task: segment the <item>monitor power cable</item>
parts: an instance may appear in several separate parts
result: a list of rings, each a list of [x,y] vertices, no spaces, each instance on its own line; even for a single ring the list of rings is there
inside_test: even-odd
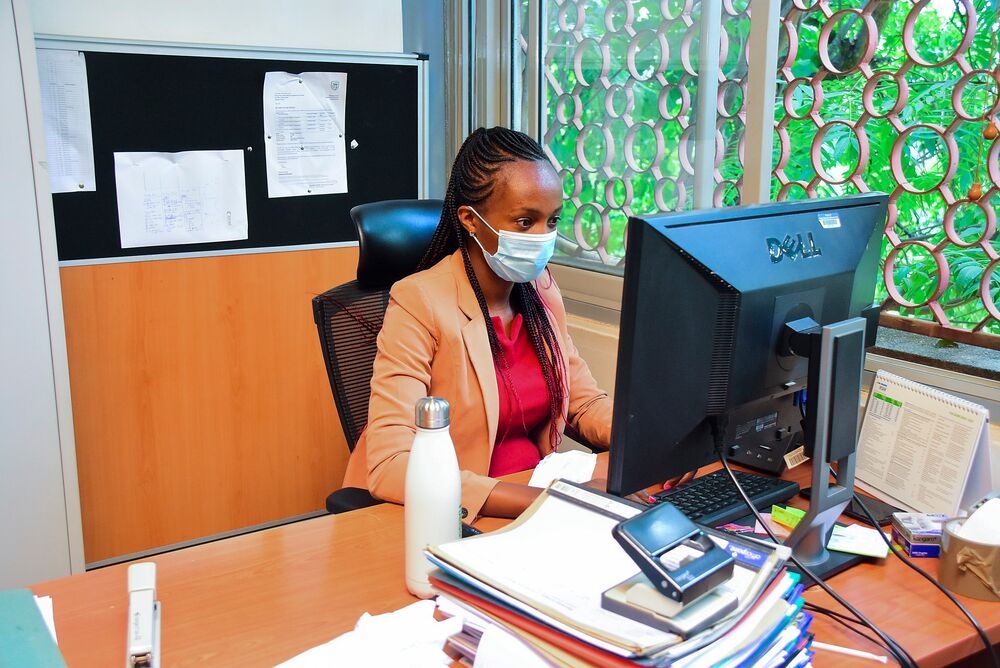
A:
[[[877,529],[878,533],[894,555],[910,568],[916,572],[942,592],[965,616],[973,627],[984,645],[994,668],[1000,668],[1000,661],[993,645],[981,625],[968,609],[950,592],[934,578],[907,558],[898,547],[894,546],[881,529]],[[879,526],[858,493],[854,492],[853,497],[867,517],[872,526]]]
[[[909,668],[919,666],[916,662],[904,648],[831,588],[820,578],[804,565],[792,553],[790,560],[801,572],[810,578],[862,623],[870,629],[883,641],[899,664],[905,668]],[[721,444],[721,433],[715,420],[712,420],[712,431],[716,441],[716,448],[719,459],[743,500],[753,513],[757,520],[776,544],[782,543],[767,524],[738,481],[726,457],[724,448]]]
[[[860,622],[852,617],[808,601],[804,604],[803,608],[809,611],[827,616],[833,621],[880,647],[888,653],[892,655],[892,650],[879,639],[864,630],[866,627]]]

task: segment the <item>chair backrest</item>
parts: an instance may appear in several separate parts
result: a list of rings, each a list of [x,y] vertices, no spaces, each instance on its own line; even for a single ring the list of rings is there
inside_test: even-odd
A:
[[[361,205],[351,209],[351,217],[357,228],[359,240],[359,259],[356,280],[335,287],[313,298],[313,313],[334,398],[349,448],[353,450],[367,422],[372,371],[376,350],[376,337],[381,328],[392,283],[412,273],[422,257],[439,222],[443,202],[439,200],[394,200]]]

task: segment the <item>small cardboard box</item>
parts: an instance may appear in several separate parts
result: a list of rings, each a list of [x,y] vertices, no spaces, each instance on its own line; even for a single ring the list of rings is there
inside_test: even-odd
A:
[[[939,557],[940,553],[941,532],[942,524],[947,517],[941,514],[930,514],[897,512],[892,515],[892,539],[909,557]]]
[[[939,558],[941,546],[937,543],[912,543],[902,536],[896,527],[892,526],[892,542],[907,556],[911,558]]]
[[[911,543],[927,543],[940,544],[940,539],[943,522],[947,519],[947,515],[939,514],[894,512],[892,518],[892,527],[898,531],[901,536]]]

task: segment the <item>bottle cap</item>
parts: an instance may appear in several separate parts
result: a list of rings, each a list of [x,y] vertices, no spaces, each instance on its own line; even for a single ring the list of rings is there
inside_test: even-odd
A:
[[[422,398],[416,403],[415,412],[415,422],[417,427],[425,429],[437,429],[449,426],[450,414],[450,410],[448,401],[442,398],[429,396]]]

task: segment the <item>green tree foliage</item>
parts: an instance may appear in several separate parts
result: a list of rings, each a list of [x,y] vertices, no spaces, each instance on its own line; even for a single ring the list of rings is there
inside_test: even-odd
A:
[[[693,127],[697,97],[699,2],[695,2],[692,16],[681,16],[683,1],[629,0],[635,38],[623,28],[630,9],[625,2],[548,0],[549,26],[546,58],[548,105],[546,142],[564,172],[567,200],[560,232],[577,239],[573,221],[578,220],[584,246],[598,247],[602,232],[602,211],[612,227],[605,262],[613,264],[625,254],[623,236],[627,215],[692,208],[693,179],[682,167],[682,158],[693,160]],[[951,98],[962,72],[953,62],[941,67],[912,66],[905,76],[909,91],[907,106],[897,115],[904,128],[923,122],[947,128],[956,117]],[[980,246],[965,248],[952,244],[943,249],[950,271],[950,285],[939,300],[953,326],[973,327],[988,317],[978,289],[989,258]],[[958,0],[934,0],[916,17],[916,51],[925,62],[937,63],[950,59],[965,32],[966,12]],[[904,23],[915,4],[910,0],[829,1],[831,10],[870,7],[880,35],[871,70],[897,72],[908,61],[902,38]],[[942,223],[948,206],[938,190],[925,194],[902,193],[896,200],[896,232],[902,240],[921,240],[936,246],[946,239]],[[982,141],[983,122],[962,122],[954,133],[960,160],[948,187],[956,198],[963,199],[976,181],[986,193],[993,187],[986,165],[990,141]],[[917,189],[932,189],[945,176],[947,155],[944,144],[931,130],[916,130],[903,147],[903,175]],[[860,175],[867,189],[893,193],[898,185],[888,162],[899,132],[886,118],[870,118],[863,126],[871,154]],[[795,11],[790,0],[782,0],[782,14],[794,23],[798,38],[792,76],[811,79],[824,69],[819,56],[819,34],[828,20],[820,10]],[[826,74],[822,81],[823,102],[818,113],[824,123],[839,120],[854,124],[862,115],[862,93],[867,80],[859,71],[844,75]],[[931,254],[915,248],[899,254],[893,278],[903,295],[912,302],[923,302],[938,286],[938,268]],[[858,141],[846,125],[835,125],[817,147],[822,168],[833,181],[852,173],[860,159]],[[788,120],[791,156],[784,172],[787,179],[805,186],[817,177],[810,153],[818,130],[813,120]],[[973,68],[996,69],[997,0],[974,0],[977,16],[974,39],[966,57]],[[850,71],[864,55],[868,38],[860,21],[849,15],[838,20],[831,31],[829,53],[836,70]],[[743,14],[725,20],[723,27],[729,50],[721,65],[725,80],[746,80],[745,44],[749,34],[749,18]],[[723,140],[717,180],[737,181],[743,176],[739,145],[745,131],[739,118],[718,118]],[[961,97],[966,109],[978,115],[996,103],[999,88],[992,75],[976,76]],[[987,216],[975,203],[962,204],[955,218],[956,233],[968,243],[983,236]],[[881,114],[892,108],[900,92],[892,77],[881,77],[874,91],[874,104]],[[792,93],[792,109],[799,115],[814,103],[811,88],[800,85]],[[832,185],[821,181],[815,188],[816,196],[839,196],[859,191],[855,184]],[[732,113],[743,105],[741,89],[723,83],[723,106]],[[627,164],[624,150],[629,128],[638,124],[632,142],[638,172]],[[665,36],[669,65],[661,75],[656,74],[663,48],[653,35],[658,30]],[[785,79],[780,75],[776,122],[784,118]],[[738,204],[739,192],[731,186],[720,191],[723,205]],[[1000,271],[989,278],[994,301],[1000,292]],[[791,186],[786,199],[807,197],[805,187]],[[691,71],[686,71],[681,54],[688,36]],[[630,41],[636,46],[634,76],[627,63]],[[926,307],[902,312],[933,320]],[[783,60],[789,49],[783,34],[778,57]],[[984,330],[1000,334],[1000,323],[989,321]],[[880,280],[877,297],[882,301],[889,296]],[[883,245],[883,261],[892,248],[887,239]],[[992,209],[997,202],[993,196],[981,203]],[[773,181],[772,196],[777,196],[779,183]],[[747,2],[734,2],[739,13]],[[629,202],[625,179],[632,188]],[[596,169],[580,169],[584,162]]]

